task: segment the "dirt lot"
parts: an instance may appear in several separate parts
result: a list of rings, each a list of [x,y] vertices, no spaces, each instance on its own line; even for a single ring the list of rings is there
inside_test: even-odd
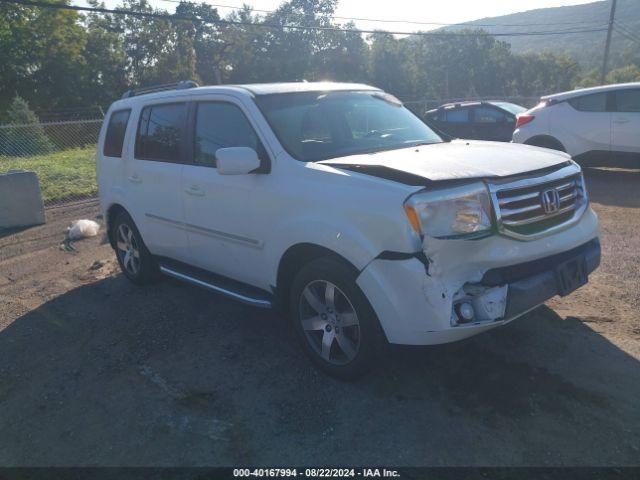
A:
[[[98,238],[78,242],[76,255],[58,248],[69,220],[96,216],[95,203],[48,211],[49,224],[21,232],[0,234],[0,465],[275,465],[300,464],[320,466],[353,464],[424,465],[639,465],[640,461],[640,172],[603,170],[588,172],[588,186],[602,225],[603,264],[584,289],[565,299],[556,299],[510,325],[460,343],[430,348],[395,349],[377,372],[352,385],[335,381],[314,370],[291,340],[281,320],[272,313],[243,306],[195,288],[169,281],[147,288],[134,287],[118,273],[111,249]]]

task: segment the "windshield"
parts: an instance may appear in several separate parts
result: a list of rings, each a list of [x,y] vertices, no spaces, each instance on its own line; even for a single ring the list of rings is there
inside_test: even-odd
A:
[[[494,106],[495,105],[515,115],[525,112],[527,109],[524,107],[520,106],[516,104],[505,102],[494,102]]]
[[[442,139],[391,95],[380,92],[364,92],[351,91],[323,93],[313,92],[277,94],[257,96],[256,102],[285,149],[296,159],[304,161],[318,161],[343,156],[375,152],[408,147],[421,144],[441,143]]]

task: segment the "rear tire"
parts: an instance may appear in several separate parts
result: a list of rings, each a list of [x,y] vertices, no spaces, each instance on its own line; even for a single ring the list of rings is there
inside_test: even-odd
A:
[[[158,279],[159,271],[157,263],[146,247],[136,226],[129,214],[123,211],[119,213],[116,217],[112,227],[112,237],[114,240],[114,248],[118,262],[123,274],[132,282],[140,285],[152,283]]]
[[[535,146],[546,148],[563,152],[566,152],[566,150],[560,141],[552,137],[535,137],[525,142],[525,144]]]
[[[357,270],[341,261],[330,257],[324,257],[312,261],[300,269],[294,277],[290,291],[290,319],[296,335],[303,349],[314,364],[329,375],[345,380],[352,380],[361,376],[371,369],[380,351],[387,343],[374,311],[364,294],[356,284]]]

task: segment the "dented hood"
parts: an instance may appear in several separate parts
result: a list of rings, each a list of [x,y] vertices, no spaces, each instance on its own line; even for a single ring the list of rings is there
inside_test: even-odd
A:
[[[355,170],[362,173],[370,173],[377,176],[386,176],[380,174],[380,169],[406,173],[433,181],[490,177],[504,177],[547,168],[567,162],[571,158],[565,153],[519,144],[464,140],[456,140],[451,142],[385,151],[369,154],[355,155],[322,161],[318,163]]]

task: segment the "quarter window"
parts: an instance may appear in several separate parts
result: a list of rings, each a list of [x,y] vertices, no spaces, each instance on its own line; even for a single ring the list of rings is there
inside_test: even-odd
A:
[[[196,113],[194,147],[194,160],[197,165],[216,166],[216,151],[221,148],[236,147],[251,147],[262,157],[263,150],[259,140],[254,130],[240,109],[233,104],[221,102],[214,102],[208,103],[204,102],[198,104]]]
[[[640,112],[640,89],[636,90],[629,89],[625,90],[615,91],[616,107],[618,112]]]
[[[486,107],[475,107],[475,112],[474,123],[496,123],[505,122],[506,118],[504,113],[494,108]]]
[[[451,109],[445,110],[445,121],[449,123],[469,123],[469,108],[460,108],[458,109]]]
[[[115,157],[121,157],[126,129],[131,111],[127,109],[113,112],[110,118],[105,137],[103,152],[104,156]]]
[[[180,152],[184,131],[186,104],[162,104],[145,107],[142,111],[136,141],[135,152],[136,158],[172,162],[180,162]]]
[[[595,94],[587,95],[575,98],[569,100],[569,103],[576,109],[580,111],[595,112],[606,112],[607,94],[605,93],[599,93]]]

